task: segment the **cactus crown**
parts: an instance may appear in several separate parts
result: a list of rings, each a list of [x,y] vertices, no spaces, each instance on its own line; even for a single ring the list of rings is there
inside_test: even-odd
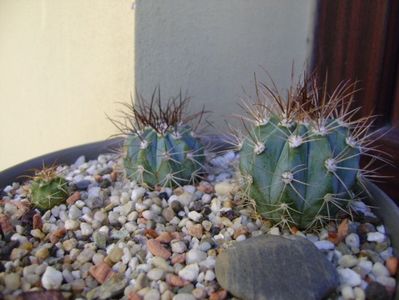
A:
[[[32,178],[30,193],[31,203],[37,208],[43,211],[48,210],[57,205],[59,205],[65,202],[69,194],[68,189],[68,184],[66,180],[58,175],[56,171],[56,166],[52,166],[50,167],[44,167],[40,170],[36,170],[35,174]]]
[[[255,205],[257,213],[280,225],[295,226],[304,229],[310,229],[323,222],[334,220],[338,212],[350,213],[350,203],[356,197],[353,191],[358,178],[375,176],[374,170],[368,170],[360,168],[360,155],[372,156],[372,160],[380,158],[378,149],[372,145],[379,133],[370,131],[374,115],[353,120],[359,108],[352,109],[353,96],[356,91],[356,84],[348,81],[341,83],[332,94],[328,94],[326,80],[320,87],[316,75],[303,76],[303,79],[289,89],[285,97],[279,93],[274,82],[272,87],[256,81],[256,98],[253,104],[245,100],[242,105],[247,114],[242,118],[245,131],[236,136],[236,145],[240,153],[240,162],[239,166],[248,196]]]
[[[124,167],[128,178],[148,187],[154,187],[158,185],[174,187],[179,185],[197,180],[202,175],[204,164],[204,147],[198,137],[196,132],[206,111],[203,109],[197,113],[186,115],[186,108],[191,98],[182,96],[181,91],[177,97],[169,98],[164,106],[161,101],[160,88],[156,88],[148,104],[141,95],[137,94],[136,101],[129,104],[123,104],[127,110],[123,112],[123,122],[110,119],[126,137],[124,145]]]
[[[150,100],[148,103],[143,96],[136,92],[136,97],[135,101],[131,96],[131,103],[120,103],[125,109],[121,111],[122,117],[122,121],[116,120],[109,117],[108,118],[119,130],[121,134],[127,136],[133,134],[141,136],[145,130],[150,128],[160,135],[164,135],[168,132],[178,132],[180,127],[188,124],[192,122],[194,123],[190,128],[193,133],[197,130],[206,111],[203,108],[200,112],[189,115],[188,116],[186,111],[191,97],[184,97],[181,91],[176,97],[172,97],[167,100],[166,104],[162,104],[160,87],[154,89]]]

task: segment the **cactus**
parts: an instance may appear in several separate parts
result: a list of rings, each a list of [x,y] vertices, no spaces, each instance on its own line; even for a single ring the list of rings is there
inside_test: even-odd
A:
[[[196,181],[202,175],[204,164],[204,147],[194,131],[199,127],[204,111],[184,117],[184,113],[190,98],[183,98],[181,93],[176,97],[169,99],[163,108],[161,102],[160,89],[156,88],[153,94],[150,103],[146,103],[142,96],[137,95],[135,104],[124,104],[128,109],[128,113],[124,112],[125,123],[110,119],[121,131],[126,137],[124,143],[124,157],[123,162],[127,177],[131,180],[135,180],[140,184],[152,188],[158,185],[165,187],[174,187]],[[195,127],[190,126],[189,122],[197,120]]]
[[[370,126],[373,116],[352,120],[358,109],[351,109],[355,87],[354,83],[345,82],[339,85],[331,95],[327,93],[326,82],[319,88],[317,77],[313,75],[303,79],[294,87],[289,90],[286,99],[279,93],[275,85],[269,87],[265,84],[258,84],[255,77],[257,97],[255,103],[244,102],[243,106],[247,113],[246,120],[252,121],[250,126],[244,121],[246,133],[242,139],[237,139],[240,156],[239,167],[243,180],[246,194],[254,206],[257,214],[283,227],[295,226],[300,229],[308,230],[335,219],[339,212],[350,214],[350,204],[355,197],[354,188],[359,178],[376,176],[373,171],[360,168],[360,154],[367,155],[376,158],[378,150],[371,145],[378,133],[370,133]]]
[[[32,205],[42,211],[45,211],[50,209],[65,202],[69,195],[67,187],[68,183],[64,178],[57,175],[54,167],[47,167],[49,168],[44,168],[40,171],[36,172],[36,174],[33,178],[30,189],[30,197]]]

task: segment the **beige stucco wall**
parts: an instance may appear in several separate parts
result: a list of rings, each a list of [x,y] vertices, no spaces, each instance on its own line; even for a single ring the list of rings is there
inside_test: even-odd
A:
[[[243,94],[243,86],[250,94],[253,90],[253,73],[257,72],[258,80],[266,77],[260,66],[266,68],[280,88],[287,88],[290,81],[291,65],[294,60],[298,73],[301,73],[310,53],[315,0],[187,0],[137,0],[136,5],[135,79],[137,88],[145,95],[150,95],[155,86],[160,84],[164,96],[176,95],[180,88],[193,97],[193,110],[199,109],[203,103],[213,114],[211,119],[219,129],[223,124],[223,119],[239,111],[237,103]]]
[[[115,102],[129,100],[130,94],[134,89],[134,12],[131,0],[40,0],[0,0],[0,170],[33,157],[52,151],[79,144],[106,138],[116,130],[106,119],[105,112],[115,115]]]
[[[239,110],[236,104],[243,94],[242,87],[253,92],[253,72],[257,72],[259,78],[264,77],[260,66],[266,67],[281,88],[288,87],[290,70],[293,60],[300,70],[309,56],[315,0],[200,0],[136,0],[136,10],[132,9],[133,0],[0,0],[0,170],[41,154],[71,146],[107,138],[115,129],[105,118],[105,112],[115,116],[117,108],[115,101],[128,101],[136,86],[145,95],[149,95],[155,86],[160,84],[164,96],[174,95],[181,89],[193,97],[193,111],[204,105],[214,112],[211,118],[219,128],[223,120]]]

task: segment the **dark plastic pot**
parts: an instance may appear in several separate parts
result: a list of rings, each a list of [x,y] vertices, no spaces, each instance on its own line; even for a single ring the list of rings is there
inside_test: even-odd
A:
[[[12,182],[23,180],[22,175],[31,175],[33,169],[41,168],[43,164],[50,165],[54,163],[65,164],[72,164],[79,156],[84,155],[86,160],[95,159],[99,154],[108,153],[120,147],[123,141],[120,137],[114,139],[91,143],[69,148],[44,155],[24,162],[13,167],[7,169],[0,173],[0,190]],[[383,220],[389,234],[396,254],[399,254],[399,208],[388,196],[373,183],[365,182],[366,186],[372,196],[365,202],[372,207],[375,214]],[[214,136],[208,136],[204,138],[206,142],[214,145],[214,148],[219,149],[227,148],[228,145],[222,141],[220,137]],[[399,286],[397,286],[395,299],[399,300]]]

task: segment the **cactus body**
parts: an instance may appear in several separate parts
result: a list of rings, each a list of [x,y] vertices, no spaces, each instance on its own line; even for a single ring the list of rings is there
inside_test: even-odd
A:
[[[186,97],[184,99],[181,93],[177,96],[171,98],[162,106],[160,88],[155,88],[150,101],[146,101],[141,95],[137,94],[135,101],[130,104],[123,104],[129,110],[123,113],[125,123],[109,118],[125,137],[123,156],[123,164],[128,178],[148,187],[153,188],[157,186],[166,187],[175,187],[196,181],[204,171],[205,154],[203,145],[195,132],[200,124],[205,110],[187,116],[185,111],[190,99]],[[194,126],[190,125],[197,119]]]
[[[199,174],[202,168],[204,160],[203,146],[197,138],[193,137],[189,126],[183,126],[181,125],[172,130],[170,129],[161,134],[150,128],[145,129],[140,135],[136,134],[132,134],[127,137],[125,142],[126,154],[124,158],[124,166],[128,177],[132,180],[136,180],[138,183],[153,187],[158,184],[164,186],[173,187],[186,184],[194,180]]]
[[[60,177],[56,177],[46,178],[39,177],[34,179],[31,185],[31,203],[37,208],[43,211],[49,210],[55,206],[64,203],[68,197],[67,182],[64,178]]]
[[[359,150],[355,147],[350,146],[345,140],[349,137],[347,128],[338,126],[326,135],[316,135],[310,125],[298,124],[292,124],[289,129],[281,126],[278,118],[271,118],[267,124],[257,126],[253,128],[252,133],[262,143],[256,144],[245,141],[240,152],[240,169],[242,173],[251,176],[250,190],[250,197],[256,201],[256,209],[263,216],[272,220],[287,222],[300,228],[306,228],[319,218],[324,219],[331,219],[341,209],[346,211],[349,201],[337,201],[338,197],[345,199],[349,197],[359,168]]]
[[[254,125],[247,129],[247,136],[239,142],[240,160],[239,165],[247,195],[254,202],[257,213],[279,225],[288,226],[295,226],[301,229],[310,229],[318,225],[335,219],[338,212],[349,213],[351,201],[354,197],[353,189],[364,173],[360,166],[360,154],[366,154],[371,148],[369,140],[374,138],[368,131],[370,118],[365,118],[355,121],[350,120],[356,110],[349,109],[354,85],[342,85],[330,97],[327,93],[325,86],[318,88],[314,79],[309,86],[307,81],[296,90],[290,90],[287,99],[266,87],[262,92],[272,96],[262,102],[259,97],[254,105],[244,104]],[[274,107],[270,106],[270,99],[278,104]],[[258,98],[260,92],[257,88]],[[349,104],[345,102],[349,98]]]

